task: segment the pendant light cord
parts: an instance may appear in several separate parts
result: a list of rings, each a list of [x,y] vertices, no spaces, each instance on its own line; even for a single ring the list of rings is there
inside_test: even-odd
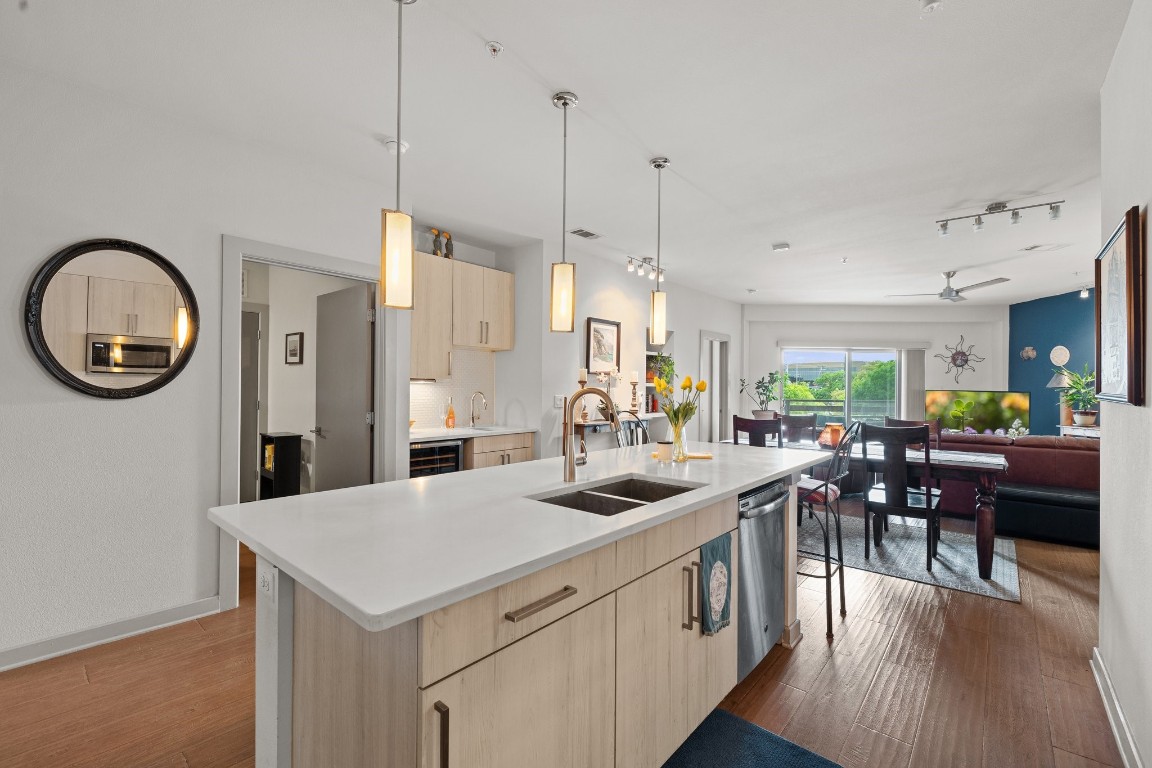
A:
[[[401,135],[402,85],[402,12],[405,2],[400,0],[396,3],[398,7],[398,27],[397,104],[396,153],[397,158],[396,179],[396,210],[401,212],[401,200],[400,196],[401,184],[401,160],[403,152],[403,145]]]
[[[563,154],[562,177],[562,263],[566,263],[566,196],[567,186],[566,182],[567,170],[567,128],[568,104],[566,101],[563,106]]]
[[[657,243],[657,257],[656,290],[660,292],[662,283],[660,267],[661,243],[661,234],[662,222],[661,218],[662,208],[662,174],[663,168],[658,168],[658,220]]]

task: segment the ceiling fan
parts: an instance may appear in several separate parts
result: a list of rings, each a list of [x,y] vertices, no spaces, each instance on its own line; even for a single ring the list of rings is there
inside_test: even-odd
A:
[[[958,288],[952,288],[950,281],[956,275],[956,271],[945,271],[940,274],[946,279],[946,285],[943,290],[938,293],[900,294],[891,294],[886,297],[936,296],[941,299],[957,302],[967,300],[962,294],[969,291],[990,286],[1009,281],[1009,278],[1002,277]]]

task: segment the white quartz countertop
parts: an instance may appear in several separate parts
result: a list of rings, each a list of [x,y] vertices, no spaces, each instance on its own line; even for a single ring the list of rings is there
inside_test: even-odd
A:
[[[652,458],[652,445],[592,452],[586,466],[578,467],[576,484],[562,482],[562,459],[556,458],[215,508],[208,512],[209,519],[370,631],[383,630],[750,489],[829,460],[830,452],[691,443],[689,451],[714,453],[714,459],[662,465]],[[633,473],[697,487],[688,492],[612,516],[601,516],[525,498],[574,490],[600,481]]]
[[[475,428],[463,426],[450,429],[445,428],[410,429],[410,443],[438,440],[457,439],[462,439],[535,432],[536,430],[524,427],[502,426],[486,426]]]

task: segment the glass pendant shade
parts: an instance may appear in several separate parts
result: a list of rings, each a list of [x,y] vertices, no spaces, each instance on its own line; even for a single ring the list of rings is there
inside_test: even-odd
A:
[[[413,309],[413,269],[414,251],[412,218],[403,212],[382,209],[381,274],[380,282],[381,290],[381,304],[386,307],[398,309]]]
[[[666,343],[667,332],[666,321],[666,303],[667,293],[655,289],[651,294],[651,302],[649,326],[650,330],[649,344],[654,345],[662,345]]]
[[[177,348],[182,349],[187,341],[189,330],[189,318],[187,309],[184,307],[177,308],[176,327],[176,342]]]
[[[575,296],[575,264],[568,262],[552,263],[550,305],[550,332],[574,332]]]

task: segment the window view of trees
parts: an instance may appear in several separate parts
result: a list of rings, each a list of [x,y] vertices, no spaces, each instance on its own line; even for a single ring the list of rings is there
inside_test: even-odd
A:
[[[891,351],[784,350],[784,379],[783,392],[785,411],[793,413],[819,413],[818,422],[864,420],[873,423],[883,423],[883,416],[897,416],[897,368],[896,353]]]

